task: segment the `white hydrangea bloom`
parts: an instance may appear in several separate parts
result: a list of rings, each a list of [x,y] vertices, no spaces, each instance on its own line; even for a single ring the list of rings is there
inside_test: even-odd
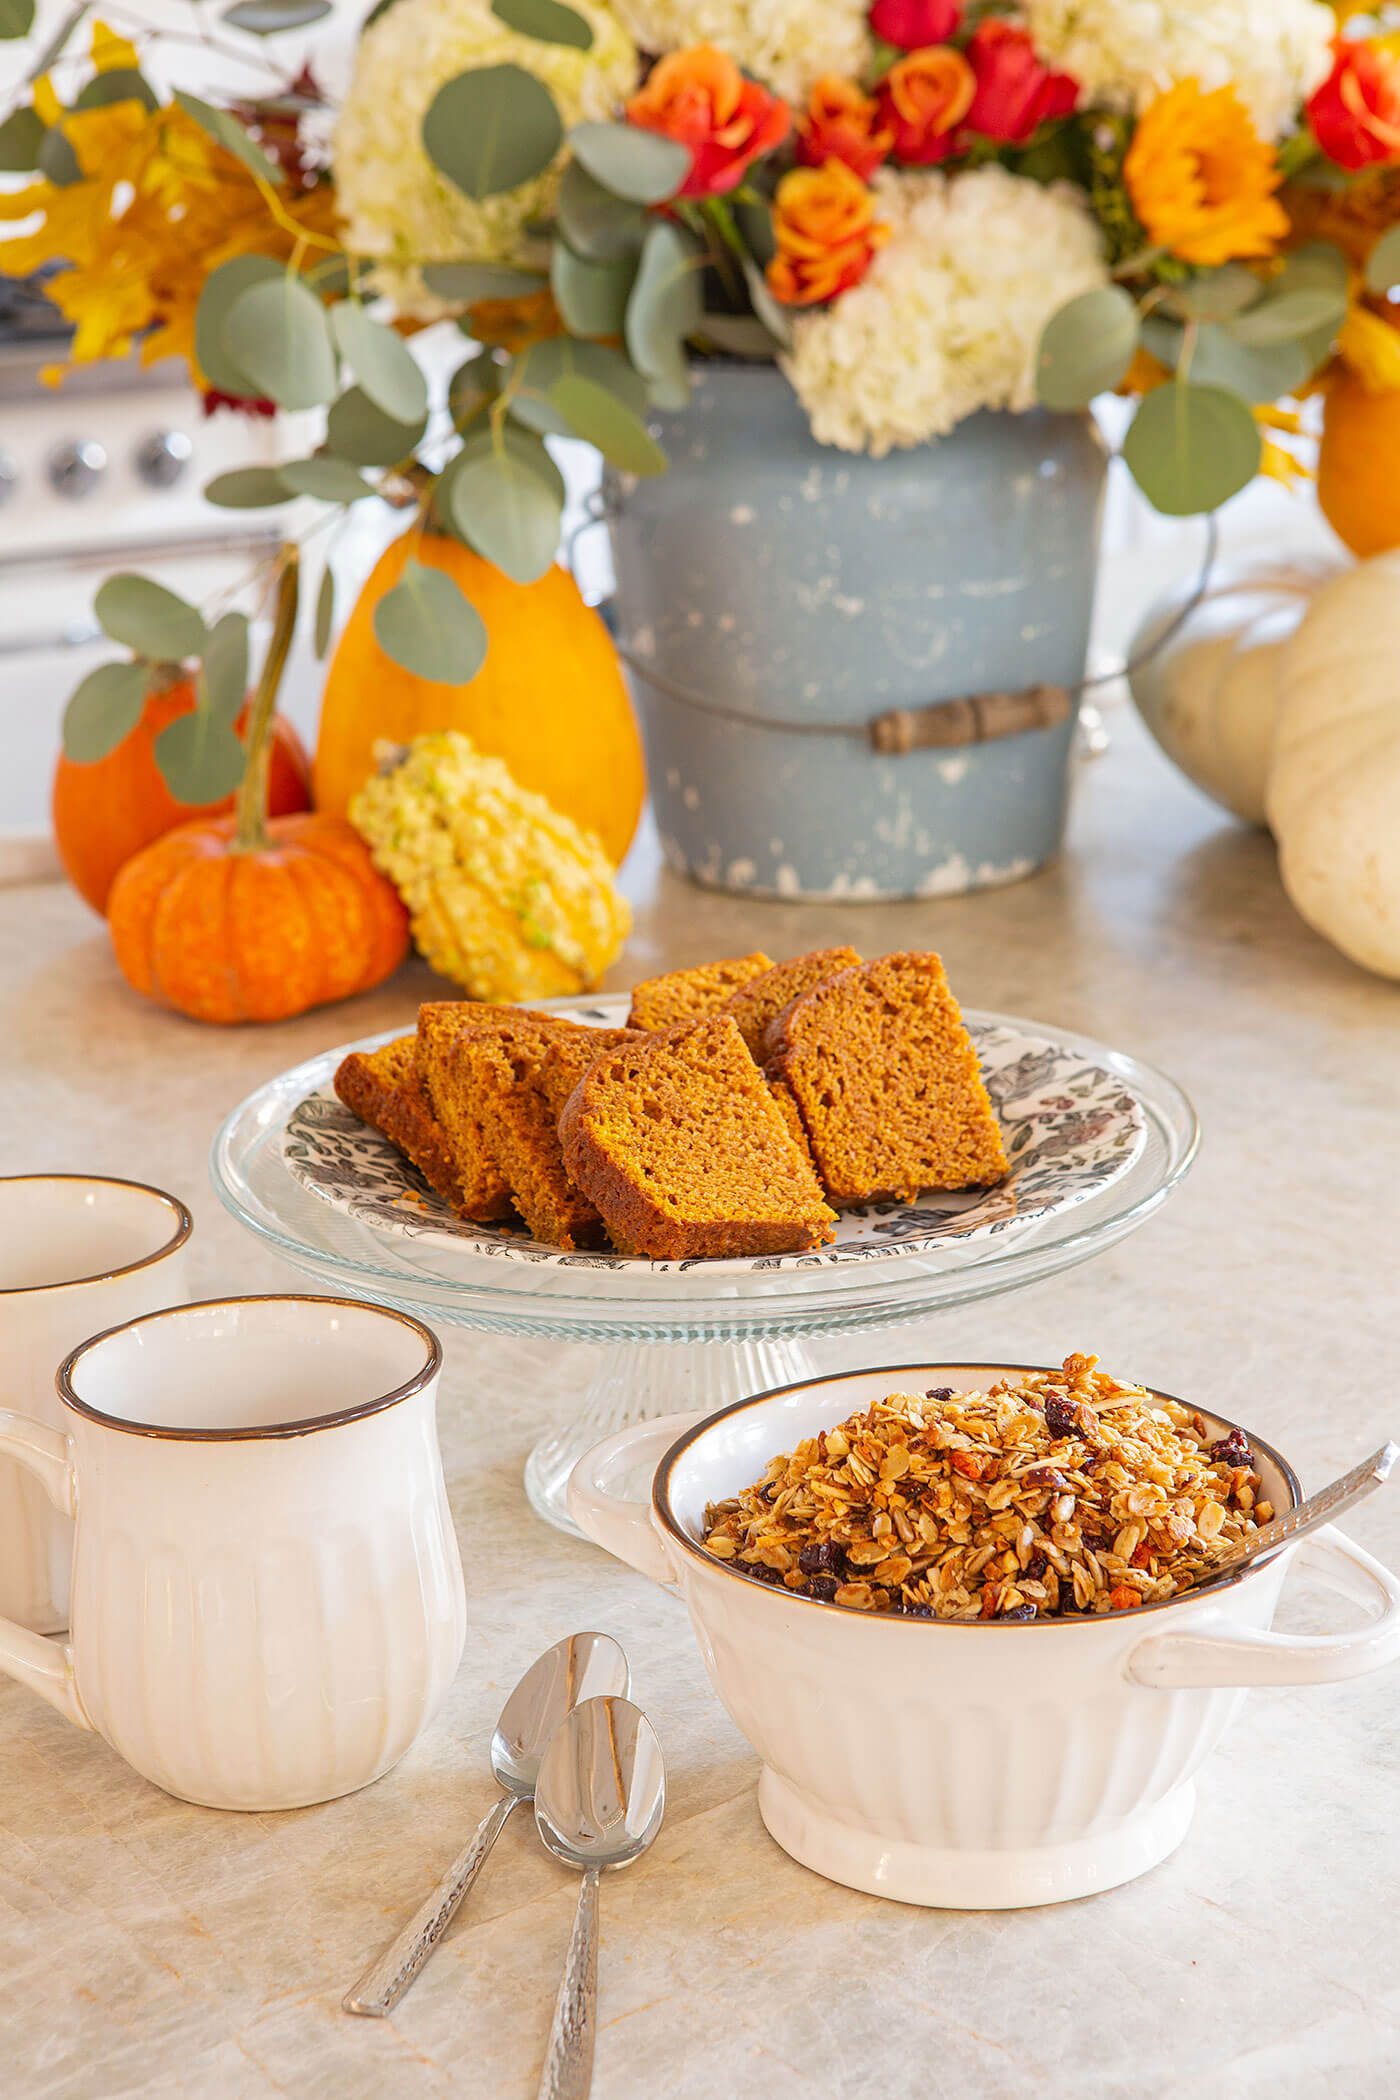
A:
[[[873,49],[867,19],[869,0],[617,0],[618,13],[639,46],[655,56],[700,43],[714,44],[760,82],[797,106],[805,103],[810,86],[827,72],[857,79],[866,71]]]
[[[1329,42],[1336,32],[1336,15],[1322,0],[1025,0],[1029,26],[1041,56],[1079,80],[1089,99],[1121,108],[1140,110],[1174,82],[1193,77],[1206,91],[1233,83],[1263,136],[1277,138],[1329,69]]]
[[[407,312],[430,318],[444,309],[422,289],[418,259],[508,262],[515,257],[525,223],[551,210],[558,170],[476,203],[435,169],[421,144],[422,119],[440,87],[464,70],[513,62],[537,77],[553,95],[566,130],[579,121],[613,118],[639,79],[638,53],[607,0],[570,0],[595,30],[593,47],[587,52],[526,37],[507,28],[485,0],[397,0],[363,35],[333,141],[333,164],[348,249],[380,262],[379,283]]]
[[[823,309],[796,318],[793,349],[783,364],[820,442],[877,456],[943,435],[979,409],[1028,410],[1034,403],[1034,363],[1046,321],[1068,299],[1107,280],[1099,232],[1078,191],[1065,184],[1047,188],[993,165],[951,176],[933,172],[882,170],[875,178],[879,215],[893,230],[862,282]]]

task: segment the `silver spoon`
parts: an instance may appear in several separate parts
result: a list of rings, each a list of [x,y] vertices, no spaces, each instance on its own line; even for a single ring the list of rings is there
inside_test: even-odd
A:
[[[625,1697],[599,1697],[578,1704],[561,1725],[541,1763],[535,1795],[536,1824],[546,1847],[563,1861],[584,1871],[539,2089],[539,2100],[585,2100],[591,2086],[596,2024],[599,1877],[602,1869],[628,1866],[651,1844],[661,1825],[665,1803],[664,1771],[659,1742],[645,1715]]]
[[[391,2011],[423,1968],[479,1873],[514,1807],[533,1798],[543,1755],[572,1707],[603,1694],[626,1694],[631,1679],[621,1646],[608,1635],[584,1631],[554,1645],[529,1668],[507,1700],[492,1738],[490,1763],[503,1795],[485,1816],[469,1844],[456,1858],[426,1900],[346,1995],[342,2006],[346,2012],[382,2018]]]
[[[1323,1489],[1248,1534],[1238,1550],[1211,1570],[1212,1575],[1233,1571],[1305,1533],[1317,1529],[1341,1512],[1359,1502],[1385,1483],[1400,1456],[1400,1446],[1390,1440],[1368,1458]]]

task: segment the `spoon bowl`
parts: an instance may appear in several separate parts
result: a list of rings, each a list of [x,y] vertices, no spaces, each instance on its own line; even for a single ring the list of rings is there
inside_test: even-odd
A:
[[[659,1742],[646,1716],[626,1698],[600,1695],[577,1704],[553,1737],[539,1769],[535,1797],[536,1821],[543,1842],[556,1857],[580,1869],[610,1869],[628,1865],[651,1844],[660,1826],[665,1806],[664,1770]]]
[[[620,1645],[607,1634],[589,1631],[575,1634],[549,1648],[525,1673],[506,1702],[493,1734],[490,1754],[493,1773],[501,1787],[525,1800],[533,1794],[544,1754],[571,1709],[583,1702],[610,1695],[625,1698],[630,1682],[628,1663]]]

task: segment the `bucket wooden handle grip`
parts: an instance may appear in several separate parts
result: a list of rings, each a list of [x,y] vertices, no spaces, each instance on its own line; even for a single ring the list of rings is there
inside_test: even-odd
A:
[[[1021,690],[983,692],[939,702],[920,709],[893,709],[870,720],[869,740],[877,754],[902,755],[920,749],[960,747],[1056,726],[1070,715],[1072,703],[1068,689],[1061,685],[1039,684]]]

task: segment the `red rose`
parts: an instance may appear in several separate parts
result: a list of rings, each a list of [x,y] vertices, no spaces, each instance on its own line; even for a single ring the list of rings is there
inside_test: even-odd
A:
[[[1372,41],[1336,39],[1332,70],[1307,105],[1313,131],[1324,153],[1339,167],[1351,171],[1400,158],[1400,56]]]
[[[631,124],[675,139],[692,150],[692,168],[678,194],[688,197],[723,195],[737,187],[751,163],[784,141],[792,122],[788,106],[742,74],[733,60],[710,45],[700,45],[669,54],[657,63],[641,91],[627,103],[625,113]]]
[[[1049,70],[1037,56],[1029,32],[1004,21],[992,18],[979,24],[968,43],[967,54],[977,85],[966,119],[966,128],[1003,143],[1017,145],[1026,143],[1042,123],[1072,113],[1078,98],[1078,84],[1070,76]]]
[[[876,0],[869,12],[869,23],[874,35],[903,50],[914,50],[946,42],[958,28],[962,13],[962,0]]]
[[[975,79],[967,60],[955,47],[945,45],[913,51],[897,62],[878,84],[878,104],[881,126],[893,137],[893,157],[908,166],[931,166],[947,158],[955,149],[957,128],[967,116],[975,90]]]

